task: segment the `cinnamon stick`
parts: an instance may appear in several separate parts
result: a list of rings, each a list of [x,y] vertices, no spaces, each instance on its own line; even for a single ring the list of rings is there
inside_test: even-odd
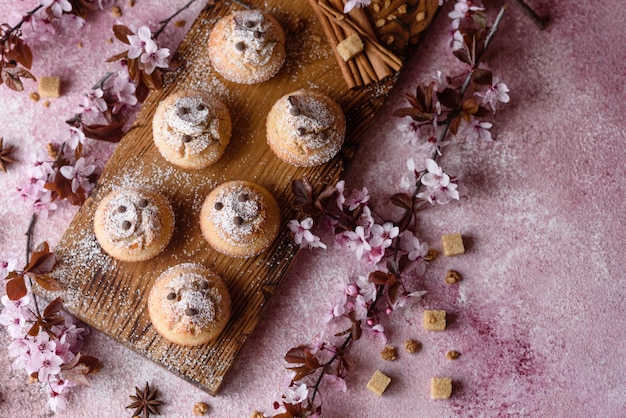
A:
[[[351,28],[357,32],[363,39],[373,47],[372,51],[376,53],[383,61],[396,71],[400,70],[402,66],[402,61],[396,56],[385,48],[376,40],[357,25],[349,18],[344,15],[340,12],[324,3],[320,0],[318,4],[322,13],[332,22],[343,28]]]
[[[347,15],[366,33],[374,39],[377,39],[375,32],[367,15],[363,8],[353,8]],[[392,74],[392,70],[375,52],[370,49],[366,49],[365,54],[367,57],[377,76],[379,81]],[[347,0],[341,1],[345,5]]]
[[[331,45],[343,76],[348,88],[353,88],[359,85],[362,85],[362,80],[357,81],[354,73],[338,54],[336,47],[339,43],[330,21],[322,11],[318,4],[318,0],[309,0],[310,3],[325,33],[328,40]]]

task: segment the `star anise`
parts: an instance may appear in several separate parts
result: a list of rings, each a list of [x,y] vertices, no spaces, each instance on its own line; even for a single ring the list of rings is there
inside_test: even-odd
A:
[[[143,418],[149,418],[150,414],[160,415],[158,408],[164,403],[158,399],[158,389],[151,389],[148,383],[146,381],[146,385],[143,391],[136,387],[136,395],[129,395],[133,402],[125,408],[135,408],[133,415],[135,417],[143,416]]]
[[[9,155],[12,153],[14,146],[9,146],[5,148],[3,145],[3,138],[0,138],[0,169],[4,172],[6,172],[6,166],[7,164],[15,162],[15,160]]]

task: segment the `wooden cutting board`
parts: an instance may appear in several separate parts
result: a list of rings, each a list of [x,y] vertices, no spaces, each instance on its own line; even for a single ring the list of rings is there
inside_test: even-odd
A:
[[[265,307],[297,251],[286,223],[298,215],[292,207],[291,180],[306,178],[318,191],[338,180],[346,160],[350,158],[363,132],[367,129],[396,78],[358,89],[348,89],[312,9],[305,0],[248,0],[249,5],[274,14],[288,33],[287,62],[278,75],[265,83],[248,86],[227,82],[210,67],[206,49],[209,33],[216,19],[242,7],[232,2],[209,4],[200,14],[177,52],[185,62],[181,68],[167,77],[164,90],[152,93],[145,103],[133,127],[123,139],[105,167],[96,188],[77,214],[56,248],[58,263],[53,273],[64,289],[58,295],[64,297],[66,309],[86,323],[206,390],[211,394],[216,394],[225,374],[248,336],[258,322]],[[196,348],[187,348],[167,342],[152,328],[146,307],[149,290],[160,273],[172,265],[189,261],[200,263],[215,270],[225,279],[232,296],[232,317],[227,327],[216,341]],[[233,123],[232,139],[225,154],[215,165],[201,171],[184,171],[166,162],[153,145],[151,123],[157,104],[170,93],[186,88],[205,89],[221,97],[229,107]],[[302,88],[316,88],[336,99],[345,111],[347,122],[347,139],[341,155],[329,163],[314,168],[296,168],[280,161],[266,145],[265,118],[272,104],[283,95]],[[251,180],[265,187],[276,197],[281,209],[281,233],[271,248],[257,257],[246,259],[231,258],[213,251],[202,237],[199,225],[200,207],[207,194],[220,183],[235,179]],[[176,231],[167,249],[155,259],[137,263],[118,262],[104,253],[95,239],[92,224],[95,209],[102,198],[117,187],[144,184],[159,190],[172,202],[176,216]]]

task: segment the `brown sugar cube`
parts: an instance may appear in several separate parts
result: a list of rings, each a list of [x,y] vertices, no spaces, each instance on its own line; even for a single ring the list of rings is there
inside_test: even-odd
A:
[[[346,62],[357,55],[363,51],[364,47],[363,41],[361,39],[358,34],[354,33],[344,40],[337,45],[337,51],[343,60]]]
[[[446,353],[446,358],[450,360],[455,360],[459,358],[460,357],[460,353],[458,351],[454,350],[451,350]]]
[[[444,331],[446,327],[446,310],[425,310],[423,316],[423,326],[426,330],[433,331]]]
[[[193,411],[192,411],[194,416],[204,416],[208,413],[209,409],[209,406],[204,402],[196,402],[193,407]]]
[[[447,234],[442,236],[441,239],[444,254],[447,256],[454,256],[464,254],[465,250],[461,234],[459,233],[455,233],[453,234]]]
[[[462,278],[460,274],[456,271],[452,270],[448,270],[446,275],[445,282],[448,284],[453,284],[459,282]]]
[[[417,341],[410,339],[409,339],[405,341],[404,346],[406,352],[410,354],[412,354],[420,350],[421,348],[421,343]]]
[[[435,400],[442,399],[447,399],[451,397],[452,391],[452,378],[434,377],[431,380],[430,395],[431,399]]]
[[[373,375],[369,381],[366,387],[376,395],[381,396],[384,392],[390,383],[392,379],[381,372],[377,370]]]
[[[251,418],[265,418],[265,415],[261,412],[255,410],[250,417]]]
[[[60,78],[56,76],[43,76],[39,78],[38,93],[41,98],[56,98],[60,97]]]
[[[396,360],[397,356],[397,351],[395,347],[388,345],[386,345],[381,352],[381,358],[387,361],[392,361]]]

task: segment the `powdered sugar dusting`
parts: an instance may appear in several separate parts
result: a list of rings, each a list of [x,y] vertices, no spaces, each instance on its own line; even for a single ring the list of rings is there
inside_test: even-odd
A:
[[[267,220],[266,216],[267,206],[264,197],[249,186],[238,183],[225,187],[219,190],[215,200],[215,205],[214,210],[210,212],[210,220],[216,227],[217,232],[222,239],[232,245],[239,246],[245,246],[249,244],[254,237],[263,232],[263,228]]]

